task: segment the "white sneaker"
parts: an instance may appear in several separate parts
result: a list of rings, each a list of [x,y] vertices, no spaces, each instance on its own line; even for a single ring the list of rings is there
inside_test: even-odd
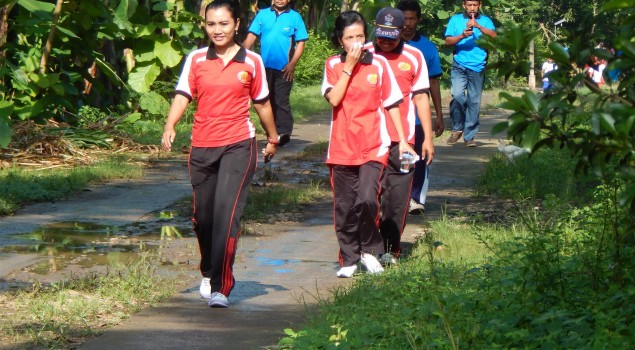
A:
[[[200,295],[202,299],[210,299],[212,296],[210,281],[210,278],[203,278],[200,285],[199,290]]]
[[[376,257],[370,254],[362,253],[361,252],[361,257],[360,259],[361,263],[365,266],[369,273],[374,274],[378,274],[383,272],[384,270],[381,264],[377,259]]]
[[[215,293],[212,293],[211,297],[208,302],[208,306],[212,307],[213,308],[227,308],[228,306],[228,300],[226,296],[218,292],[213,292]]]
[[[393,265],[397,264],[397,260],[392,253],[386,253],[382,255],[379,260],[382,265],[385,266],[389,265]]]
[[[408,209],[409,214],[421,214],[426,211],[424,205],[419,203],[412,199],[411,198],[409,205],[409,211]]]
[[[345,267],[341,267],[339,271],[337,273],[337,277],[344,278],[349,278],[353,276],[357,269],[357,265],[353,265],[351,266]]]

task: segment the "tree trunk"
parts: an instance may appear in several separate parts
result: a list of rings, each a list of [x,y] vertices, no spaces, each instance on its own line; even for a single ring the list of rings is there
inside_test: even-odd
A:
[[[529,89],[534,90],[535,90],[536,86],[535,67],[534,69],[535,61],[534,41],[533,39],[530,43],[529,52],[530,70],[528,80],[528,85]]]
[[[0,8],[0,48],[6,43],[8,30],[8,16],[12,9],[14,5],[12,3],[11,5],[7,5]],[[0,50],[0,56],[4,56],[4,50]]]
[[[48,59],[52,50],[52,43],[54,39],[56,31],[57,24],[59,20],[63,2],[63,0],[57,0],[53,15],[52,23],[48,38],[45,45],[41,60],[40,67],[40,73],[45,74],[47,69]]]

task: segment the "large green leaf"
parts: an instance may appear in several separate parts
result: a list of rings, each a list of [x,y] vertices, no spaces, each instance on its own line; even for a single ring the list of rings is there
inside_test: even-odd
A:
[[[10,142],[11,138],[11,128],[7,122],[6,120],[0,119],[0,147],[3,148],[7,147]]]
[[[129,75],[128,82],[132,89],[138,92],[146,92],[150,91],[150,87],[159,75],[161,70],[158,64],[153,63],[143,66],[137,65]]]
[[[165,66],[169,67],[173,67],[177,65],[181,62],[183,56],[182,56],[180,52],[174,49],[171,44],[171,41],[162,42],[156,41],[154,47],[154,53]]]
[[[540,136],[540,123],[536,121],[531,122],[523,132],[522,137],[522,147],[526,150],[531,152],[535,144],[537,143]]]
[[[437,13],[437,17],[441,20],[445,20],[449,18],[451,15],[451,13],[447,11],[441,10],[440,9]]]
[[[9,120],[10,116],[13,112],[14,108],[13,102],[10,101],[0,100],[0,120]]]
[[[66,29],[58,25],[56,27],[60,32],[68,37],[74,38],[76,39],[80,39],[80,37],[75,34],[75,33],[68,29]]]
[[[604,10],[609,10],[626,9],[635,7],[635,0],[611,0],[613,1],[609,1],[602,6],[603,11]]]
[[[570,56],[567,50],[560,44],[556,42],[552,42],[547,46],[551,49],[553,57],[552,58],[557,62],[568,62],[570,58]]]
[[[116,72],[108,63],[97,57],[96,56],[95,60],[98,66],[107,77],[114,83],[118,85],[125,85],[125,82],[120,78]]]
[[[610,114],[606,113],[601,113],[597,112],[592,114],[592,129],[594,134],[599,135],[607,131],[613,133],[616,131],[615,126],[615,120]]]
[[[129,20],[133,15],[137,8],[138,2],[135,0],[121,0],[114,13],[113,22],[121,29],[130,32],[134,32],[134,26]]]
[[[114,13],[116,18],[123,19],[127,21],[133,16],[136,11],[138,4],[138,0],[121,0]]]
[[[144,110],[148,111],[150,114],[161,115],[167,115],[169,108],[169,102],[162,96],[156,92],[153,91],[142,94],[142,95],[139,101],[139,107]]]
[[[148,62],[152,61],[156,59],[156,55],[154,51],[154,44],[155,40],[139,40],[133,49],[135,59],[137,63],[141,63]]]
[[[37,17],[48,20],[52,20],[52,15],[55,9],[55,5],[50,3],[34,0],[19,0],[18,4],[28,11],[36,15]]]

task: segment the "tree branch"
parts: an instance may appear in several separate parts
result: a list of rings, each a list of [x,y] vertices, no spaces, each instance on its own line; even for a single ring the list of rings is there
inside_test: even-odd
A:
[[[53,15],[52,23],[48,38],[44,48],[40,65],[40,73],[44,74],[46,71],[49,57],[52,50],[52,43],[55,36],[57,24],[59,20],[63,2],[63,0],[57,0]]]

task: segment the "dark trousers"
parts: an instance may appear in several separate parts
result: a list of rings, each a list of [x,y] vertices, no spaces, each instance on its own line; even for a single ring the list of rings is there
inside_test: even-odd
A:
[[[358,166],[334,165],[330,167],[331,181],[334,198],[334,218],[336,235],[340,246],[339,261],[341,266],[352,266],[359,260],[361,252],[372,254],[377,256],[384,253],[383,242],[378,230],[380,181],[384,166],[376,162],[368,162]]]
[[[192,147],[189,159],[189,170],[194,198],[194,213],[193,217],[194,229],[198,239],[201,257],[200,270],[203,276],[211,279],[212,292],[219,292],[228,296],[233,288],[235,282],[233,274],[233,265],[240,232],[240,219],[247,201],[248,187],[253,177],[257,162],[257,147],[254,138],[226,146],[209,148]]]
[[[428,183],[429,167],[426,163],[427,159],[422,158],[421,152],[421,148],[425,137],[421,126],[417,126],[415,129],[415,150],[421,159],[415,163],[415,167],[411,190],[411,198],[421,204],[425,204],[425,200],[427,195]]]
[[[290,97],[293,81],[287,81],[284,77],[282,71],[274,69],[266,68],[266,77],[268,82],[268,86],[270,94],[270,100],[273,112],[276,127],[278,134],[287,134],[291,135],[293,128],[294,120],[291,112]]]
[[[380,232],[383,239],[385,251],[389,251],[394,255],[398,256],[400,252],[400,246],[401,236],[406,225],[406,220],[414,171],[412,169],[407,173],[400,172],[400,160],[399,143],[393,142],[390,147],[390,152],[387,165],[382,178],[381,207],[381,211]]]

